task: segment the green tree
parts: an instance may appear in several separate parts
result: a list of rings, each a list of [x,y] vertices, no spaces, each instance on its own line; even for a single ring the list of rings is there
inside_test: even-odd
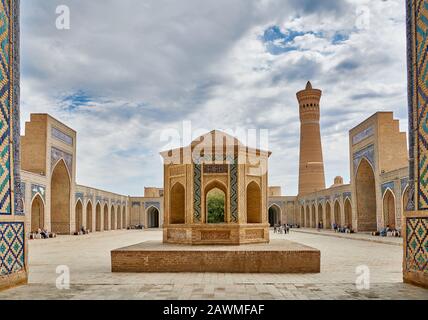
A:
[[[225,193],[218,189],[214,189],[208,193],[207,198],[208,223],[224,223],[225,221]]]

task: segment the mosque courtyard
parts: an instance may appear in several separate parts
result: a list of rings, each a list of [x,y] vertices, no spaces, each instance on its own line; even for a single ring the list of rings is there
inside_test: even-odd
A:
[[[303,228],[288,235],[270,233],[272,239],[285,239],[298,242],[321,250],[321,274],[211,274],[204,273],[156,274],[119,274],[111,272],[110,250],[146,241],[163,239],[161,230],[147,231],[128,231],[122,230],[91,234],[87,236],[61,236],[55,239],[29,241],[29,284],[1,292],[0,299],[141,299],[145,300],[158,299],[234,299],[238,300],[265,299],[402,299],[428,299],[428,290],[402,283],[402,259],[403,249],[399,239],[386,239],[384,243],[374,242],[380,240],[363,235],[356,235],[350,239],[337,237],[327,231],[319,232]],[[370,273],[370,290],[358,290],[356,286],[357,273],[356,268],[367,266]],[[70,272],[70,288],[61,290],[56,288],[58,266],[67,266]]]

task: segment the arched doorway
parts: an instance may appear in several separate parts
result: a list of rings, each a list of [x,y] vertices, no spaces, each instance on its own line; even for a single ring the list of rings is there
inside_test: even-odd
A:
[[[324,228],[329,230],[332,229],[331,212],[331,206],[330,202],[326,202],[326,216]]]
[[[402,199],[401,210],[401,217],[404,217],[404,212],[407,211],[407,206],[409,203],[409,186],[407,186],[403,193]],[[400,230],[404,227],[402,225],[402,221],[399,216],[398,222],[396,228]]]
[[[37,232],[39,229],[42,230],[44,229],[44,204],[42,199],[38,193],[34,198],[32,202],[31,209],[31,232]]]
[[[120,206],[118,206],[117,209],[117,228],[118,230],[122,229],[122,218],[121,211],[122,211]]]
[[[259,185],[255,182],[251,182],[247,187],[246,201],[247,209],[247,223],[262,223],[262,219],[261,196],[261,191]]]
[[[100,203],[97,203],[96,208],[96,231],[100,232],[102,228],[101,227],[101,207]]]
[[[86,206],[86,229],[91,232],[93,231],[92,211],[93,211],[92,205],[91,201],[89,201]]]
[[[108,207],[106,203],[104,206],[104,210],[102,211],[104,211],[103,215],[104,221],[104,231],[105,231],[109,230],[109,226],[108,211]]]
[[[304,207],[302,206],[300,210],[299,223],[300,226],[304,226]]]
[[[176,183],[172,188],[170,194],[170,219],[169,224],[185,224],[185,190],[184,186],[180,183]]]
[[[310,226],[310,208],[308,205],[306,208],[305,226],[307,228],[311,227]]]
[[[81,201],[79,200],[78,200],[75,207],[75,231],[78,232],[80,231],[83,225],[83,206]]]
[[[127,228],[126,219],[126,209],[124,206],[122,209],[122,229],[126,229]]]
[[[269,209],[269,223],[271,227],[272,227],[281,223],[280,219],[281,215],[281,210],[279,206],[275,204],[273,204]]]
[[[60,234],[70,234],[70,176],[67,169],[65,162],[61,159],[56,165],[53,171],[51,181],[51,227],[53,233]]]
[[[334,207],[334,219],[333,223],[334,223],[339,226],[341,226],[341,210],[339,201],[336,201]]]
[[[393,193],[389,188],[385,193],[383,200],[384,225],[385,227],[389,226],[390,228],[395,229],[396,227],[396,222],[395,197]]]
[[[319,223],[324,224],[323,215],[323,207],[321,203],[318,206],[318,219],[317,223]]]
[[[376,207],[376,200],[375,179],[373,170],[369,162],[364,158],[359,165],[356,177],[357,210],[358,226],[358,231],[362,232],[375,231],[377,230]]]
[[[214,224],[218,223],[219,224],[225,223],[227,220],[227,199],[226,195],[227,193],[227,189],[225,185],[218,181],[214,181],[207,185],[204,191],[205,211],[205,222]]]
[[[116,211],[114,206],[111,206],[111,218],[110,220],[111,226],[110,230],[116,230]]]
[[[311,220],[311,226],[312,228],[316,228],[317,227],[316,216],[316,209],[315,205],[312,205]]]
[[[403,194],[402,199],[402,216],[404,216],[404,213],[407,209],[407,207],[409,199],[409,187],[407,186]]]
[[[207,193],[206,200],[207,223],[214,223],[212,224],[220,223],[224,223],[226,220],[226,194],[221,189],[217,188],[213,188]]]
[[[352,223],[353,225],[352,218],[352,207],[350,199],[347,198],[345,201],[344,210],[345,208],[345,225],[351,228],[352,230]]]
[[[155,207],[151,206],[147,211],[148,228],[158,228],[160,227],[159,218],[159,210]]]

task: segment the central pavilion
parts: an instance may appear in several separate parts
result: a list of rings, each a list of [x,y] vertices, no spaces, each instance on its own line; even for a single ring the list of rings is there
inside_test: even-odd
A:
[[[269,227],[267,210],[268,178],[268,159],[271,152],[250,148],[242,144],[239,140],[225,133],[218,131],[213,131],[192,142],[189,146],[167,151],[161,153],[164,160],[164,204],[165,216],[163,240],[167,243],[202,245],[208,244],[229,245],[236,245],[254,243],[269,243]]]
[[[319,250],[285,240],[275,240],[270,242],[267,204],[268,190],[268,160],[271,152],[247,147],[237,139],[221,131],[213,131],[192,142],[189,146],[161,152],[164,162],[164,213],[163,242],[151,241],[113,250],[111,254],[113,272],[203,272],[226,273],[320,273],[320,254]]]

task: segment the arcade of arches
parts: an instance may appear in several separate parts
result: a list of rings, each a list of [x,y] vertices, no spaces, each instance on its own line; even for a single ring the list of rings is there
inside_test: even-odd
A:
[[[339,176],[334,179],[334,183],[329,188],[318,188],[314,185],[315,192],[290,196],[281,196],[281,187],[270,187],[269,196],[269,203],[278,205],[282,213],[280,220],[283,223],[297,224],[307,228],[316,228],[321,224],[324,229],[331,229],[333,225],[348,227],[357,232],[366,232],[379,231],[387,226],[401,231],[401,218],[408,201],[408,182],[409,172],[406,133],[400,132],[398,120],[394,119],[392,112],[378,112],[349,131],[350,147],[349,152],[352,156],[350,160],[350,183],[344,183],[343,178]],[[306,190],[310,185],[311,178],[304,181]],[[383,141],[389,141],[389,146],[384,145]],[[309,157],[310,153],[304,155]]]
[[[186,181],[176,178],[169,192],[169,199],[164,199],[164,189],[146,188],[144,197],[131,197],[77,185],[75,181],[75,172],[73,164],[76,158],[75,141],[76,133],[49,115],[31,115],[31,121],[26,124],[26,134],[23,138],[23,167],[21,173],[26,197],[34,200],[25,203],[25,211],[30,212],[27,224],[32,231],[45,228],[59,234],[71,234],[84,228],[93,232],[122,229],[139,224],[145,228],[158,228],[164,226],[164,200],[170,213],[168,224],[182,226],[192,220],[186,215],[187,197],[186,190],[190,190]],[[248,224],[265,224],[273,225],[283,223],[297,224],[309,228],[316,228],[321,224],[326,229],[331,229],[333,224],[349,226],[359,232],[366,232],[378,230],[388,225],[399,229],[403,209],[407,201],[408,175],[406,149],[406,142],[403,135],[398,128],[383,137],[373,135],[372,132],[387,132],[382,127],[396,127],[392,113],[385,112],[376,114],[350,131],[350,139],[356,143],[350,146],[353,157],[351,163],[351,182],[345,185],[342,178],[337,177],[331,187],[306,194],[295,196],[283,196],[279,187],[269,187],[267,201],[262,201],[264,191],[258,178],[248,182],[245,192],[245,219]],[[221,165],[208,167],[204,170],[215,170],[210,174],[210,179],[202,182],[214,186],[219,201],[210,201],[217,205],[223,202],[223,210],[217,210],[212,221],[228,223],[232,218],[228,174]],[[34,129],[33,122],[54,126],[73,142],[67,149],[54,136],[48,141],[44,141],[52,151],[52,159],[46,158],[44,164],[31,158],[26,150],[31,147],[35,134],[37,139],[42,139]],[[201,220],[209,222],[211,218],[208,199],[212,188],[207,185],[201,190]],[[389,138],[395,146],[393,155],[381,147],[380,140]],[[263,221],[262,213],[264,205],[267,211],[267,222]],[[180,174],[183,169],[176,165],[171,170]],[[52,173],[43,176],[38,173],[47,171]],[[32,191],[36,186],[39,197]],[[384,158],[397,160],[385,162]],[[52,170],[47,170],[52,162]],[[32,135],[32,139],[25,138]]]

